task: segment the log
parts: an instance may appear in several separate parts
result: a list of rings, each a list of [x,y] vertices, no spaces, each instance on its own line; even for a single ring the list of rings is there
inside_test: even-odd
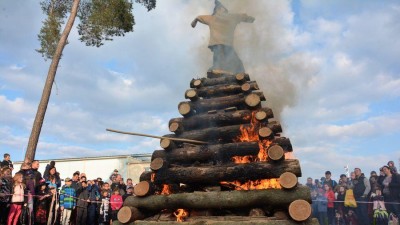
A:
[[[232,191],[210,192],[202,192],[184,193],[165,195],[153,195],[141,198],[135,196],[131,196],[126,199],[123,206],[128,206],[135,207],[141,210],[158,211],[165,209],[174,209],[181,208],[189,210],[192,209],[221,209],[244,208],[249,207],[253,208],[258,207],[262,207],[266,205],[272,205],[278,208],[286,208],[293,202],[300,199],[306,202],[311,202],[311,196],[309,188],[304,186],[302,186],[291,190],[279,189],[250,190],[248,191]]]
[[[184,148],[180,148],[172,149],[167,151],[163,150],[157,150],[153,152],[152,157],[152,161],[157,158],[163,159],[171,164],[180,164],[184,165],[191,164],[198,162],[203,163],[212,161],[225,162],[231,161],[232,156],[241,156],[252,155],[256,156],[259,152],[259,142],[237,142],[239,143],[218,144],[214,145],[192,146],[188,146]]]
[[[214,110],[223,109],[231,107],[236,107],[239,109],[246,109],[249,107],[255,108],[255,107],[259,106],[261,101],[265,101],[265,98],[262,92],[254,92],[246,95],[242,93],[240,94],[227,96],[223,97],[219,97],[207,99],[200,99],[194,102],[180,102],[178,105],[178,110],[180,114],[184,116],[188,116],[192,115],[206,112],[210,110]]]
[[[289,138],[283,137],[275,137],[272,141],[273,144],[276,144],[280,146],[284,149],[285,152],[292,152],[293,150],[291,143]]]
[[[150,166],[151,170],[156,171],[162,169],[160,168],[165,168],[167,166],[167,162],[166,162],[161,158],[155,158],[151,160]]]
[[[272,145],[268,148],[267,152],[268,158],[274,161],[278,161],[282,159],[284,159],[284,153],[285,153],[282,147],[278,145]]]
[[[281,220],[268,217],[249,217],[237,216],[237,218],[230,216],[231,217],[223,216],[218,217],[216,216],[207,216],[205,217],[190,218],[190,220],[184,222],[185,225],[300,225],[298,224],[305,225],[321,225],[316,218],[312,218],[308,220],[304,221],[300,223],[290,219]],[[113,225],[165,225],[180,224],[179,222],[163,221],[154,219],[150,221],[151,220],[145,219],[147,220],[138,220],[134,222],[123,224],[118,221],[113,221]]]
[[[193,79],[191,80],[190,85],[191,88],[197,88],[202,87],[219,85],[224,84],[231,84],[242,83],[250,80],[250,78],[248,74],[238,74],[234,76],[220,76],[216,78],[209,78]]]
[[[290,172],[286,172],[280,175],[279,181],[280,185],[284,188],[289,189],[296,187],[298,182],[298,179],[296,175]]]
[[[117,217],[119,222],[124,223],[128,223],[143,219],[149,216],[139,210],[138,208],[134,207],[127,206],[123,206],[118,212]]]
[[[217,143],[222,143],[226,142],[230,143],[240,135],[241,135],[241,131],[240,128],[241,126],[246,127],[251,126],[248,124],[244,124],[246,125],[237,125],[217,127],[208,128],[188,131],[180,134],[170,134],[164,135],[164,137],[171,138],[188,139],[200,141],[207,142],[210,144]],[[174,142],[178,144],[179,146],[178,142]]]
[[[152,179],[152,176],[155,176],[155,173],[151,171],[146,171],[142,172],[142,173],[139,178],[139,182],[142,181],[149,181],[149,183]]]
[[[181,183],[188,184],[211,185],[216,185],[223,181],[229,182],[230,181],[243,181],[264,179],[279,178],[282,173],[286,172],[290,172],[299,177],[301,176],[301,171],[299,161],[295,159],[281,161],[279,164],[272,162],[255,162],[240,164],[236,164],[232,163],[228,164],[212,166],[202,166],[197,167],[193,166],[189,167],[171,167],[165,170],[157,171],[155,178],[155,183]]]
[[[134,188],[133,193],[137,196],[141,197],[152,194],[156,191],[155,190],[154,186],[151,182],[147,181],[142,181],[140,182],[134,186]]]
[[[212,86],[204,87],[196,89],[190,89],[185,92],[185,97],[186,99],[190,99],[193,101],[198,99],[198,97],[207,98],[216,97],[220,97],[229,95],[233,95],[254,90],[259,90],[259,88],[256,82],[254,81],[250,81],[241,85],[239,84],[227,84]]]
[[[312,210],[309,201],[303,200],[304,199],[300,199],[293,201],[289,206],[289,214],[290,216],[293,220],[301,222],[306,220],[311,216]]]
[[[190,117],[184,118],[174,118],[169,121],[169,128],[171,132],[177,133],[181,133],[184,131],[189,131],[195,129],[213,127],[218,126],[222,126],[243,124],[250,123],[252,118],[252,114],[254,111],[246,109],[242,110],[230,111],[217,111],[213,114],[204,114],[194,115]],[[256,117],[258,112],[262,112],[264,116],[260,116],[259,121],[264,121],[268,119],[273,117],[272,109],[268,108],[263,108],[256,112]]]
[[[161,139],[160,142],[160,146],[164,149],[168,150],[173,149],[177,147],[174,141],[173,141],[169,139]]]

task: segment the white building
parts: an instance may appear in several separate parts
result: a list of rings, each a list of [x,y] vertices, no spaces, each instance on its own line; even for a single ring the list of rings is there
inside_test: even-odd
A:
[[[142,172],[150,170],[150,162],[151,154],[133,154],[131,155],[105,156],[97,157],[72,158],[60,159],[39,160],[40,165],[38,170],[43,174],[47,164],[51,161],[55,161],[55,166],[60,175],[61,179],[65,179],[67,177],[71,178],[74,172],[78,171],[81,173],[85,173],[88,179],[95,179],[99,177],[104,181],[108,181],[110,176],[115,169],[117,169],[124,179],[131,178],[135,184],[139,182],[139,178]],[[19,162],[14,162],[14,173],[19,171],[22,163],[21,161]]]

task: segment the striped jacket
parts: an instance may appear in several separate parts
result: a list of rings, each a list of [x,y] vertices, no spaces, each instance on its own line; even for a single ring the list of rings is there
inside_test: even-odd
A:
[[[75,189],[70,186],[63,186],[60,193],[60,207],[64,207],[66,209],[72,209],[74,208],[76,204],[76,199],[75,201],[76,194]]]

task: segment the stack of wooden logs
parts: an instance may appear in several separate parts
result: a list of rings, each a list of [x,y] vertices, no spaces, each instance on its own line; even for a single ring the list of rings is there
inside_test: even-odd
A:
[[[289,139],[281,136],[282,129],[278,121],[273,120],[273,111],[262,104],[265,98],[255,81],[251,81],[248,74],[227,75],[208,72],[207,78],[193,79],[190,83],[190,89],[185,92],[186,101],[180,102],[177,108],[182,117],[169,120],[169,130],[174,134],[166,134],[160,143],[163,150],[154,150],[150,167],[151,171],[144,172],[134,190],[136,196],[128,197],[118,215],[119,222],[130,223],[140,220],[156,221],[162,213],[171,213],[178,209],[184,209],[188,217],[188,221],[193,220],[198,216],[208,216],[212,218],[219,216],[259,216],[267,218],[263,224],[319,224],[309,218],[311,214],[311,197],[308,187],[298,185],[297,178],[301,176],[299,160],[284,157],[293,150]],[[268,180],[277,182],[266,189],[241,185],[248,182],[253,185]],[[251,159],[243,163],[237,163],[232,160],[236,157]],[[263,160],[259,159],[260,151],[265,151],[267,158]],[[257,136],[246,140],[239,140],[244,135]],[[194,143],[178,140],[185,139],[200,141]],[[287,222],[274,223],[275,219],[282,219]]]

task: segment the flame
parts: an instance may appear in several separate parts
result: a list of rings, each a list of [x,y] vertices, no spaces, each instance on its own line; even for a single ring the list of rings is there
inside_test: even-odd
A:
[[[153,173],[151,175],[151,180],[150,178],[151,182],[154,182],[155,178],[155,175],[157,174]]]
[[[171,194],[170,187],[168,184],[163,184],[163,188],[160,194],[161,195],[170,195]]]
[[[272,143],[272,141],[268,140],[260,140],[258,133],[260,127],[260,123],[255,117],[255,113],[253,111],[250,125],[240,126],[241,135],[234,140],[234,142],[255,142],[255,141],[259,143],[259,152],[257,157],[249,155],[247,156],[236,156],[232,157],[232,161],[239,164],[243,163],[258,162],[264,162],[268,160],[267,150]],[[239,181],[227,182],[221,182],[221,185],[226,185],[233,186],[235,190],[253,190],[274,188],[275,189],[280,189],[282,188],[279,182],[279,179],[261,179],[254,181],[248,181],[243,183]],[[285,154],[285,157],[290,156]]]
[[[178,209],[173,213],[176,218],[177,218],[177,222],[184,222],[185,218],[188,217],[189,214],[187,210],[182,209]]]

